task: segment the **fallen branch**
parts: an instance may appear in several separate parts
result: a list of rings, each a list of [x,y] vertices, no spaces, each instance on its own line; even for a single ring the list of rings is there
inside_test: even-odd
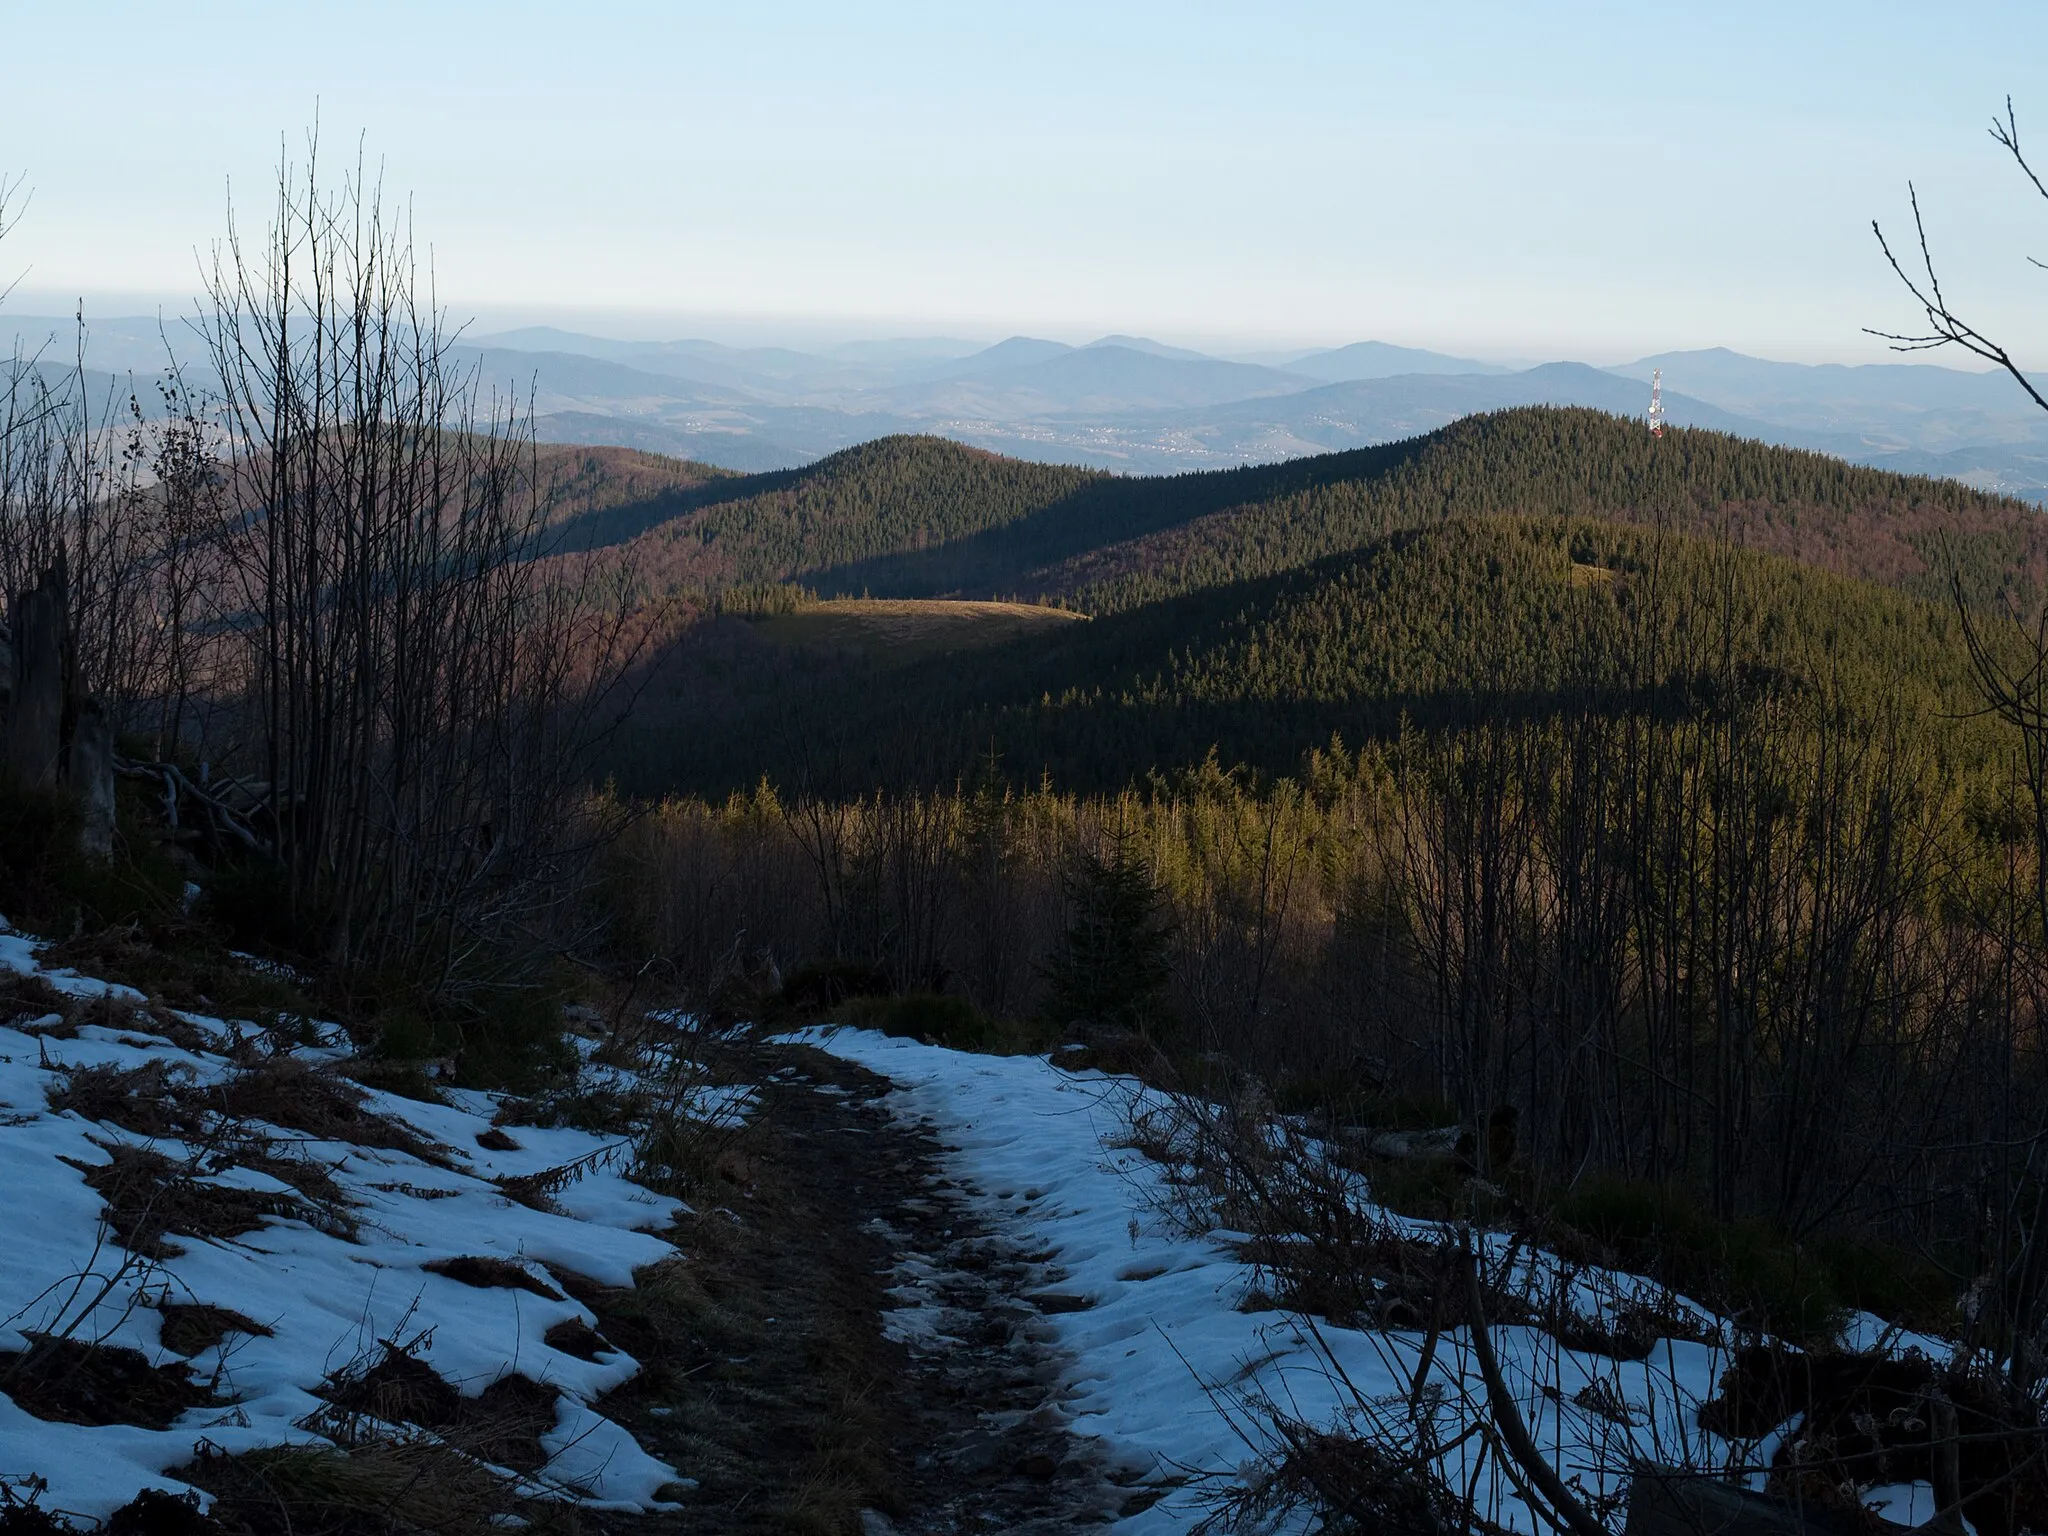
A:
[[[181,797],[199,806],[217,832],[233,837],[254,853],[268,857],[272,848],[216,795],[196,784],[172,762],[137,762],[117,757],[114,762],[115,772],[125,777],[160,781],[163,785],[167,821],[174,831],[180,826],[179,806]]]
[[[1573,1494],[1536,1445],[1502,1375],[1485,1319],[1485,1304],[1470,1231],[1463,1233],[1461,1259],[1467,1293],[1471,1342],[1487,1392],[1489,1407],[1500,1441],[1536,1493],[1551,1507],[1547,1511],[1532,1502],[1538,1513],[1550,1515],[1553,1523],[1577,1536],[1609,1536],[1608,1530]]]

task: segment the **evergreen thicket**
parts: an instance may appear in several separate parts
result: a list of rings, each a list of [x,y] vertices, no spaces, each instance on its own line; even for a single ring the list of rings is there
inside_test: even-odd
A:
[[[1103,847],[1078,849],[1075,867],[1063,883],[1070,919],[1043,968],[1046,1017],[1059,1027],[1087,1033],[1103,1029],[1142,1030],[1165,1023],[1164,997],[1170,977],[1168,945],[1172,930],[1150,868],[1128,834],[1120,829],[1106,839]]]

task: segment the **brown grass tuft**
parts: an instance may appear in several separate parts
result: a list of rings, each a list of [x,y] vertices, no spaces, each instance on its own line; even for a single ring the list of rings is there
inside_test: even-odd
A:
[[[449,1444],[484,1461],[523,1472],[538,1472],[549,1458],[539,1438],[556,1425],[559,1388],[516,1374],[503,1375],[474,1397],[467,1397],[418,1357],[386,1343],[381,1359],[366,1370],[351,1369],[332,1376],[320,1391],[331,1406],[315,1426],[345,1444],[361,1443],[378,1433],[366,1420],[387,1424],[409,1424],[442,1436]]]
[[[616,1348],[597,1330],[577,1319],[566,1319],[551,1326],[544,1335],[544,1341],[549,1347],[578,1359],[594,1362],[604,1355],[617,1352]]]
[[[35,1031],[57,1038],[68,1038],[76,1034],[79,1000],[59,991],[41,976],[0,970],[0,1026],[26,1031],[50,1015],[60,1016],[58,1022],[45,1025]]]
[[[421,1267],[426,1271],[478,1288],[512,1288],[525,1290],[549,1300],[566,1300],[561,1292],[543,1281],[522,1265],[500,1258],[485,1256],[460,1256],[426,1263]]]
[[[187,1409],[220,1403],[181,1363],[153,1367],[138,1350],[32,1334],[27,1351],[0,1354],[0,1390],[31,1415],[44,1420],[90,1426],[129,1425],[164,1431]]]
[[[72,1068],[46,1092],[48,1104],[54,1112],[74,1111],[89,1120],[115,1125],[134,1134],[152,1137],[195,1134],[203,1128],[204,1115],[194,1102],[197,1091],[190,1067],[154,1061],[126,1070],[103,1064]]]
[[[310,1213],[302,1201],[291,1196],[226,1187],[201,1180],[188,1168],[149,1148],[94,1142],[109,1156],[109,1162],[95,1166],[64,1158],[83,1173],[87,1184],[106,1201],[106,1220],[123,1247],[145,1257],[168,1258],[182,1251],[166,1239],[171,1234],[229,1239],[261,1228],[267,1218],[303,1218]]]
[[[158,1307],[161,1317],[160,1334],[164,1347],[180,1355],[190,1358],[218,1345],[231,1333],[270,1337],[273,1330],[233,1310],[202,1303],[166,1303]]]
[[[421,1536],[497,1536],[518,1516],[547,1513],[522,1508],[506,1481],[453,1447],[433,1441],[380,1438],[342,1449],[301,1445],[269,1448],[232,1455],[202,1440],[194,1460],[172,1474],[215,1495],[213,1517],[229,1536]]]
[[[234,1077],[213,1091],[214,1106],[232,1118],[258,1120],[316,1138],[405,1153],[447,1167],[444,1148],[397,1122],[365,1109],[365,1091],[332,1071],[316,1069],[292,1058],[272,1058]]]

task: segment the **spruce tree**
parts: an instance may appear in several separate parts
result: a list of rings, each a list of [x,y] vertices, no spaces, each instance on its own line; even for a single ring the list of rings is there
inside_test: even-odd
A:
[[[1136,855],[1126,834],[1117,833],[1102,851],[1083,849],[1064,885],[1071,919],[1043,972],[1049,987],[1047,1011],[1054,1022],[1093,1031],[1106,1027],[1143,1030],[1155,1027],[1165,1019],[1164,993],[1169,974],[1167,950],[1172,928],[1159,891],[1142,859]]]

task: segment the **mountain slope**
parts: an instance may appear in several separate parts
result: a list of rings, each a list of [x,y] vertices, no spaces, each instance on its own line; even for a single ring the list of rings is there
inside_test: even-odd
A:
[[[894,436],[846,449],[803,469],[725,478],[671,494],[661,505],[616,512],[589,545],[621,544],[620,559],[630,564],[650,591],[776,582],[894,552],[914,552],[1001,526],[1059,502],[1106,478],[1098,472],[1012,460],[935,437]]]
[[[1606,371],[1646,383],[1654,370],[1661,370],[1692,394],[1746,413],[1778,406],[1859,405],[1916,410],[1971,409],[2018,417],[2037,414],[2003,371],[1968,371],[1927,364],[1804,365],[1753,358],[1723,347],[1657,354]]]
[[[682,404],[727,405],[746,402],[754,396],[731,385],[658,374],[621,363],[565,352],[526,351],[513,349],[457,347],[451,354],[461,365],[478,369],[487,388],[494,385],[522,403],[531,391],[537,411],[546,412],[580,404],[601,404],[614,411]]]
[[[1637,421],[1582,409],[1523,408],[1470,418],[1406,442],[1250,469],[1096,482],[1067,500],[942,548],[891,555],[820,574],[811,582],[821,590],[899,596],[1044,594],[1102,612],[1191,589],[1284,570],[1404,528],[1428,526],[1455,515],[1507,512],[1594,516],[1724,534],[1812,564],[1929,594],[1946,591],[1937,549],[1946,538],[1975,594],[1986,596],[2013,582],[2039,583],[2048,551],[2039,516],[2023,503],[1975,492],[1952,482],[1899,476],[1717,433],[1679,428],[1653,439]]]
[[[741,789],[761,778],[849,793],[913,781],[940,784],[997,767],[1010,782],[1104,790],[1195,764],[1213,749],[1223,762],[1284,774],[1336,734],[1351,742],[1489,717],[1548,719],[1563,710],[1686,712],[1714,708],[1730,687],[1784,700],[1857,698],[1969,746],[1970,678],[1951,612],[1941,604],[1704,537],[1585,518],[1498,515],[1454,518],[1267,577],[1208,587],[1083,623],[1041,629],[1001,647],[881,669],[841,649],[798,663],[735,621],[670,661],[654,682],[648,714],[622,744],[621,779],[636,788]],[[720,733],[689,732],[714,704]]]

